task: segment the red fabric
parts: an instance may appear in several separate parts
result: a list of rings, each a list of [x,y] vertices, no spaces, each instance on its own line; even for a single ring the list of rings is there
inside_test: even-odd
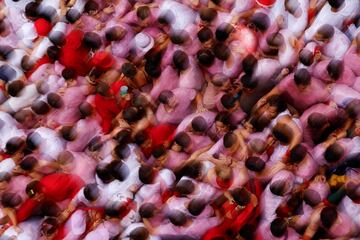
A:
[[[43,56],[43,57],[39,59],[31,70],[25,73],[26,77],[29,78],[38,68],[44,64],[51,63],[51,59],[46,55]]]
[[[83,32],[79,30],[74,30],[66,36],[66,41],[65,45],[61,49],[60,57],[59,62],[67,68],[71,68],[75,70],[78,75],[85,76],[90,71],[91,67],[89,56],[89,50],[82,46]]]
[[[313,19],[314,18],[316,13],[316,9],[312,8],[309,8],[308,11],[308,23],[310,23]]]
[[[234,239],[227,236],[227,233],[230,229],[234,233],[238,233],[241,229],[248,221],[252,216],[254,208],[253,204],[248,204],[244,209],[240,210],[236,210],[237,204],[235,203],[231,203],[228,201],[222,205],[222,209],[224,213],[225,218],[221,224],[207,231],[207,233],[201,238],[204,240],[211,240],[216,238],[221,237],[227,240]]]
[[[145,134],[147,134],[148,138],[151,139],[151,146],[146,148],[142,148],[142,151],[146,157],[149,157],[154,149],[159,146],[164,144],[166,142],[172,142],[175,134],[176,126],[168,124],[160,124],[156,126],[147,127],[149,128],[145,129]]]
[[[41,36],[47,36],[50,31],[51,31],[52,27],[51,23],[46,20],[42,18],[38,18],[34,23],[34,25],[38,35]]]
[[[121,111],[123,109],[129,105],[129,101],[121,101],[119,105],[115,98],[115,96],[119,91],[121,87],[126,85],[124,81],[116,81],[110,86],[110,90],[111,94],[114,97],[105,97],[99,94],[95,94],[95,108],[102,120],[101,127],[102,125],[102,129],[105,134],[110,132],[112,128],[112,121]]]
[[[115,61],[111,54],[105,51],[99,51],[95,53],[90,62],[92,66],[104,71],[105,71],[111,68],[115,63]]]
[[[219,187],[223,190],[225,190],[229,189],[233,182],[233,180],[232,179],[227,182],[223,181],[222,179],[217,176],[216,178],[216,182]]]
[[[270,7],[277,1],[275,0],[256,0],[256,1],[260,6],[265,7]]]
[[[18,223],[22,222],[27,219],[32,215],[33,211],[33,209],[41,202],[31,199],[27,199],[19,208],[16,213],[16,218]]]
[[[41,179],[38,185],[39,189],[39,192],[44,194],[44,200],[48,200],[56,202],[60,202],[68,199],[72,199],[85,184],[81,178],[75,175],[68,174],[62,173],[51,174],[46,176]],[[40,204],[42,204],[42,201],[38,201],[33,199],[28,199],[21,205],[17,212],[17,218],[18,222],[22,222],[32,215],[34,208]]]

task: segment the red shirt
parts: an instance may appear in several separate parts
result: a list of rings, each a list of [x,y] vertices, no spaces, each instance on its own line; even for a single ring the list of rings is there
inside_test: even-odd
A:
[[[121,87],[126,85],[125,81],[120,80],[115,82],[111,84],[110,90],[112,97],[105,97],[99,94],[95,94],[95,108],[102,120],[101,126],[104,133],[109,133],[112,127],[111,124],[112,121],[120,111],[126,107],[129,103],[129,102],[125,100],[120,102],[120,104],[117,103],[115,96],[118,94]]]
[[[61,49],[60,57],[59,62],[66,67],[76,70],[77,74],[83,76],[89,73],[91,69],[90,63],[89,50],[82,46],[82,41],[84,33],[79,30],[72,30],[66,37],[66,41],[65,45]]]
[[[44,194],[44,200],[49,200],[55,202],[59,202],[63,201],[67,199],[72,199],[79,191],[85,184],[81,178],[76,175],[61,173],[56,173],[45,176],[41,179],[37,186],[39,187],[39,192]],[[28,218],[32,215],[34,209],[43,202],[33,199],[27,199],[20,207],[17,212],[16,216],[18,222],[22,222]]]
[[[38,18],[34,23],[34,25],[38,35],[41,36],[47,36],[50,31],[51,31],[52,27],[51,23],[46,20],[42,18]]]
[[[176,128],[176,126],[168,124],[160,124],[156,126],[152,126],[144,130],[147,135],[151,140],[151,146],[147,148],[142,148],[143,154],[147,157],[149,157],[153,150],[157,147],[164,144],[166,142],[170,142],[173,140]]]

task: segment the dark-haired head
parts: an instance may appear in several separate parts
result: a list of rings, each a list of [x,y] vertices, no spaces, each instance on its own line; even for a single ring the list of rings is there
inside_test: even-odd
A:
[[[148,18],[151,14],[150,8],[148,6],[144,5],[145,6],[141,6],[137,8],[136,13],[137,17],[141,20],[143,21]]]
[[[190,201],[187,208],[188,208],[189,213],[194,216],[197,216],[201,214],[205,208],[206,206],[206,201],[202,199],[198,198],[195,198]]]
[[[33,156],[27,156],[22,159],[22,160],[19,164],[20,168],[24,170],[25,171],[32,171],[34,169],[38,162],[37,158],[36,158]]]
[[[227,149],[232,147],[236,144],[238,140],[236,134],[232,132],[229,132],[225,134],[223,138],[223,144],[226,149],[227,147]]]
[[[191,139],[189,135],[185,132],[180,132],[175,136],[174,140],[176,144],[180,146],[183,150],[187,149],[190,145],[191,143]]]
[[[155,171],[154,170],[151,166],[147,165],[142,165],[139,169],[139,178],[141,182],[145,184],[149,184],[153,183],[155,175]]]
[[[268,103],[270,107],[275,107],[278,113],[285,111],[287,107],[286,102],[284,100],[282,95],[274,94],[268,98]]]
[[[189,59],[186,53],[180,50],[176,50],[173,55],[173,63],[176,69],[178,69],[180,71],[186,70],[189,66],[190,62],[189,63]]]
[[[214,62],[215,57],[214,57],[213,53],[209,50],[204,49],[197,51],[197,59],[200,64],[206,67],[210,67]]]
[[[130,62],[127,62],[123,64],[121,68],[121,72],[127,77],[131,78],[135,77],[135,76],[137,72],[137,70],[134,64]]]
[[[19,80],[14,80],[16,81],[12,81],[7,84],[7,91],[10,96],[16,97],[21,91],[24,87],[25,86],[23,81]]]
[[[327,0],[329,4],[332,8],[336,10],[340,8],[343,4],[345,1],[346,0]]]
[[[124,181],[129,175],[130,171],[126,164],[125,164],[120,160],[113,160],[109,165],[111,175],[116,179],[120,181]]]
[[[54,217],[48,217],[41,223],[40,232],[45,236],[50,236],[54,234],[58,228],[58,220]]]
[[[285,235],[287,230],[287,222],[282,218],[276,218],[271,222],[270,227],[271,234],[276,237],[281,237]]]
[[[72,24],[76,22],[76,21],[80,19],[81,15],[81,13],[77,10],[73,8],[72,8],[68,10],[65,16],[67,21]]]
[[[74,161],[75,159],[74,155],[71,152],[67,151],[62,151],[57,157],[58,164],[59,163],[63,165],[69,164],[70,163]]]
[[[33,181],[29,183],[28,183],[25,190],[27,195],[31,198],[35,196],[38,193],[39,189],[39,181]]]
[[[310,114],[307,120],[307,122],[310,128],[315,129],[320,129],[328,122],[327,118],[324,114],[316,112]]]
[[[244,188],[236,188],[230,191],[233,198],[234,198],[235,202],[241,206],[245,206],[250,203],[251,199],[251,196],[249,192]]]
[[[98,164],[96,168],[96,174],[100,180],[104,182],[104,183],[108,183],[112,181],[114,179],[110,172],[109,165],[107,164]]]
[[[8,60],[10,56],[14,49],[10,46],[6,45],[0,45],[0,60],[4,60],[4,61]],[[0,32],[1,34],[1,29]]]
[[[243,59],[242,64],[243,71],[247,74],[252,74],[254,71],[258,61],[256,57],[254,55],[250,54],[249,54]]]
[[[337,218],[338,214],[336,208],[332,207],[324,207],[321,211],[320,215],[320,219],[323,226],[324,227],[327,229],[331,228],[331,227],[335,222]]]
[[[258,13],[254,13],[250,19],[250,23],[258,30],[262,32],[266,31],[269,27],[270,25],[270,21],[269,16],[261,12],[256,12]]]
[[[284,44],[284,38],[281,33],[277,32],[271,34],[269,34],[266,39],[267,43],[271,48],[278,49]]]
[[[140,206],[139,211],[140,217],[145,218],[151,218],[155,215],[156,207],[153,203],[145,203]]]
[[[359,184],[356,183],[352,181],[349,181],[349,182],[345,184],[346,195],[351,199],[354,201],[358,201],[360,198],[360,188]]]
[[[226,44],[219,42],[220,43],[216,43],[213,48],[213,52],[216,58],[220,59],[218,60],[226,61],[230,56],[231,52],[227,45]]]
[[[231,93],[227,93],[225,94],[221,97],[220,101],[222,105],[225,109],[229,110],[235,107],[236,101],[236,99],[234,97]]]
[[[62,107],[63,105],[63,101],[61,97],[61,96],[56,93],[49,93],[47,96],[47,101],[49,105],[53,108],[58,109]]]
[[[1,200],[2,206],[6,208],[13,208],[19,205],[22,201],[22,200],[21,196],[15,193],[8,192],[4,192],[2,195]]]
[[[173,91],[172,93],[170,90],[165,90],[160,93],[162,94],[160,94],[158,99],[160,103],[165,104],[169,104],[170,100],[174,97]]]
[[[265,167],[266,164],[265,163],[261,158],[255,156],[251,156],[253,157],[250,157],[246,160],[245,165],[249,170],[257,172],[261,172]]]
[[[152,155],[155,159],[159,159],[163,157],[163,155],[164,157],[166,153],[166,149],[163,145],[159,145],[161,146],[158,146],[153,150],[151,154],[152,154]]]
[[[115,26],[106,30],[105,35],[106,40],[109,41],[119,41],[123,39],[127,33],[127,31],[123,28],[119,26]]]
[[[230,24],[226,23],[222,23],[216,30],[215,35],[217,40],[220,41],[225,41],[229,37],[231,33],[234,29],[234,27]]]
[[[144,227],[138,227],[136,228],[130,232],[129,239],[132,240],[147,240],[149,237],[149,231]]]
[[[101,149],[103,145],[103,141],[102,143],[101,138],[100,136],[95,136],[97,137],[92,138],[88,144],[88,146],[87,146],[89,150],[89,151],[93,152],[97,151]]]
[[[333,26],[328,24],[325,24],[318,28],[315,38],[320,41],[326,41],[330,39],[334,36],[335,31]]]
[[[85,199],[86,199],[91,202],[96,201],[100,195],[100,189],[98,187],[96,183],[91,183],[93,184],[88,184],[84,187],[83,192]]]
[[[181,179],[176,185],[175,190],[179,195],[184,196],[191,194],[195,189],[194,183],[189,179]]]
[[[120,145],[120,144],[116,146],[114,150],[115,155],[120,159],[125,159],[129,157],[131,152],[130,153],[130,149],[129,146],[125,144],[124,145]]]
[[[173,13],[169,10],[168,9],[165,13],[161,13],[159,16],[157,20],[160,24],[164,25],[168,25],[172,23],[174,21],[174,17],[175,18]]]
[[[145,66],[145,71],[149,76],[153,78],[157,78],[160,77],[162,71],[160,65],[156,63],[155,63],[152,61],[146,61]]]
[[[314,60],[314,55],[311,51],[306,49],[302,49],[299,54],[299,61],[306,66],[308,66],[312,65],[312,64]]]
[[[76,138],[76,134],[77,136],[75,128],[72,126],[63,126],[60,131],[61,135],[63,138],[64,139],[68,141],[74,141]]]
[[[178,31],[174,33],[171,33],[170,38],[170,39],[173,44],[180,45],[184,44],[190,37],[188,33],[185,31]]]
[[[270,184],[270,191],[275,195],[279,196],[283,196],[286,192],[288,190],[287,187],[288,187],[286,181],[284,180],[277,180]]]
[[[344,70],[344,65],[343,61],[335,59],[332,59],[327,66],[327,72],[331,79],[335,80],[335,81],[339,79],[341,76]]]
[[[50,32],[50,33],[48,37],[51,42],[55,45],[60,47],[61,46],[62,46],[66,43],[66,39],[65,34],[59,31],[53,31],[55,32]]]
[[[327,162],[332,163],[339,161],[344,155],[345,151],[343,147],[339,144],[335,142],[331,145],[325,150],[324,157]]]
[[[171,223],[176,226],[182,226],[186,224],[187,220],[186,215],[182,212],[178,210],[172,210],[168,215],[168,217]]]
[[[128,144],[131,140],[131,130],[129,129],[124,129],[122,130],[115,135],[114,139],[116,140],[119,145],[124,145]]]
[[[98,3],[97,2],[93,0],[88,0],[90,1],[87,1],[84,7],[84,12],[89,14],[93,14],[97,12],[98,11],[100,7]]]
[[[201,116],[198,116],[194,118],[191,122],[191,126],[193,130],[193,131],[202,133],[206,131],[207,127],[208,127],[207,124],[206,120]]]
[[[197,34],[197,38],[198,36],[199,41],[203,43],[208,41],[212,39],[213,39],[213,34],[210,28],[206,27],[201,28]]]
[[[135,122],[139,120],[139,113],[137,108],[133,107],[129,107],[125,109],[124,108],[123,115],[122,113],[123,117],[123,118],[126,122],[130,123],[130,124]]]
[[[298,145],[291,149],[290,153],[289,162],[295,164],[297,164],[301,162],[305,157],[307,153],[307,151],[306,147],[302,144],[298,144]]]
[[[38,16],[38,11],[39,3],[38,3],[34,1],[32,2],[28,2],[30,3],[26,4],[25,9],[25,15],[28,19],[35,20]]]
[[[76,75],[76,70],[72,68],[64,68],[62,71],[61,76],[62,74],[62,77],[66,80],[73,79],[75,78],[77,74]]]
[[[310,189],[306,189],[304,193],[304,202],[312,207],[314,207],[318,205],[321,201],[321,197],[320,197],[319,193],[314,190]]]
[[[293,134],[293,132],[291,128],[287,125],[282,123],[277,123],[274,127],[272,131],[273,136],[278,140],[283,143],[288,144],[290,141]]]
[[[99,49],[101,47],[102,43],[101,37],[96,33],[94,32],[87,32],[84,34],[83,41],[83,45],[88,48],[94,50]]]
[[[294,74],[294,80],[297,86],[302,86],[304,87],[310,85],[311,81],[311,76],[308,70],[304,68],[303,68],[296,70],[296,72]]]
[[[204,7],[200,9],[199,14],[200,14],[200,18],[202,21],[210,23],[211,22],[217,17],[217,11],[215,9],[206,7]]]
[[[11,67],[7,64],[5,64],[0,66],[0,80],[3,80],[4,82],[8,82],[15,79],[16,75],[16,71]]]
[[[346,106],[346,111],[350,118],[355,119],[359,116],[360,112],[360,100],[358,99],[354,99],[350,101]]]
[[[18,137],[12,137],[12,138],[8,140],[5,147],[6,151],[6,153],[10,154],[14,154],[19,151],[25,146],[25,142],[22,138]]]
[[[242,84],[242,86],[246,89],[251,90],[255,89],[258,84],[258,79],[251,76],[251,74],[245,74],[241,76],[240,80]]]
[[[93,112],[93,108],[91,104],[87,102],[84,102],[79,105],[79,111],[82,117],[85,118],[91,116]]]
[[[47,48],[47,56],[53,61],[55,61],[59,59],[60,55],[60,48],[59,48],[56,46],[51,46]]]

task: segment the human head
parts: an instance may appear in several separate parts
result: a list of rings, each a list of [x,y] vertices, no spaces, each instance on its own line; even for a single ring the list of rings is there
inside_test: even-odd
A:
[[[109,164],[101,163],[99,164],[98,164],[95,171],[97,176],[102,182],[107,183],[111,182],[114,179],[110,172],[110,166]]]
[[[221,23],[216,30],[215,35],[217,40],[222,42],[226,40],[230,35],[234,28],[231,24],[225,23]]]
[[[321,201],[321,197],[320,197],[319,193],[314,190],[310,189],[306,189],[304,192],[304,202],[312,207],[314,207],[318,205]]]
[[[198,116],[194,118],[191,122],[191,126],[193,131],[195,132],[204,133],[206,130],[208,126],[207,127],[207,123],[203,116]]]
[[[327,72],[331,79],[335,80],[335,81],[339,79],[341,76],[344,70],[344,65],[343,61],[335,59],[332,59],[327,66]]]
[[[270,25],[270,21],[268,15],[265,14],[261,12],[257,12],[252,15],[250,19],[250,23],[254,26],[255,26],[256,29],[261,32],[265,32],[269,27]]]
[[[189,202],[188,207],[187,207],[190,214],[194,216],[197,216],[201,214],[205,208],[206,206],[206,201],[204,199],[198,198],[194,198]]]
[[[11,137],[7,142],[5,148],[7,153],[10,154],[14,154],[19,151],[25,146],[25,142],[22,138],[18,137]]]
[[[33,181],[28,184],[27,185],[25,190],[28,196],[31,198],[36,197],[34,196],[38,193],[39,189],[39,181]]]
[[[3,80],[4,82],[8,82],[15,79],[16,75],[16,71],[11,67],[7,64],[4,64],[0,66],[0,80]]]
[[[250,203],[251,199],[251,196],[249,192],[244,188],[236,188],[230,191],[231,195],[234,199],[237,204],[241,206],[245,206]]]
[[[181,147],[181,150],[185,151],[186,150],[190,147],[191,143],[191,139],[189,135],[185,132],[180,132],[175,136],[174,141],[177,145]]]
[[[96,183],[90,183],[92,184],[88,184],[84,187],[83,192],[85,199],[89,201],[89,202],[93,202],[97,200],[99,198],[100,194],[100,190],[97,185]]]
[[[229,149],[235,146],[238,142],[238,140],[236,134],[232,132],[229,132],[225,134],[223,138],[223,144],[226,149]]]
[[[154,169],[151,166],[147,165],[142,165],[139,169],[139,178],[141,182],[145,184],[149,184],[153,183],[153,182],[155,175]]]
[[[79,111],[83,119],[84,118],[91,116],[93,112],[93,108],[91,104],[87,102],[82,102],[79,106]]]
[[[22,200],[21,196],[15,193],[8,192],[4,192],[1,197],[1,203],[4,208],[13,208],[19,205],[22,201]]]
[[[258,61],[256,57],[252,54],[249,54],[243,59],[242,64],[243,71],[247,74],[252,74],[254,71]]]
[[[303,68],[296,70],[296,72],[294,74],[294,78],[295,84],[299,87],[306,87],[310,85],[311,81],[311,76],[307,69]]]
[[[51,46],[47,48],[47,56],[53,61],[57,61],[59,58],[61,53],[60,48],[59,48],[56,46]]]
[[[189,59],[186,53],[180,50],[176,50],[173,55],[173,63],[176,69],[178,69],[180,71],[186,70],[189,66],[190,62],[189,63]]]
[[[143,218],[150,218],[154,216],[155,215],[156,207],[153,203],[147,202],[143,204],[142,204],[139,209],[139,215]]]
[[[222,61],[226,61],[230,56],[231,52],[227,45],[221,42],[217,42],[213,47],[213,52],[216,58],[217,58]]]
[[[151,17],[151,12],[149,7],[145,5],[143,6],[141,6],[136,9],[136,14],[139,19],[143,21],[149,17],[150,15]]]
[[[87,32],[84,34],[83,41],[83,45],[88,48],[94,50],[99,49],[101,47],[102,43],[101,37],[96,33],[94,32]]]
[[[119,26],[115,26],[106,30],[105,35],[106,40],[110,42],[115,41],[119,41],[123,39],[127,33],[127,31],[123,28]]]
[[[114,178],[115,179],[120,180],[118,181],[123,181],[129,176],[130,172],[130,171],[126,164],[125,164],[120,160],[113,160],[110,164],[109,168],[111,169],[110,173]]]
[[[217,11],[215,9],[206,7],[202,7],[199,12],[200,16],[200,19],[205,22],[211,23],[217,16]]]
[[[19,80],[15,80],[10,82],[7,84],[7,91],[10,96],[14,97],[18,96],[18,95],[24,87],[25,85],[23,81]]]
[[[34,158],[36,157],[29,155],[31,156],[27,156],[23,158],[19,164],[20,168],[24,170],[25,171],[29,171],[29,172],[33,170],[37,164],[38,162],[37,158]]]
[[[214,62],[215,57],[211,51],[206,49],[202,49],[197,52],[197,59],[201,65],[207,67],[211,66]]]
[[[297,164],[301,162],[305,157],[307,153],[307,151],[306,147],[302,144],[299,144],[290,150],[290,153],[289,162],[293,164]]]
[[[266,164],[265,163],[261,158],[255,156],[251,156],[246,160],[245,165],[249,170],[256,172],[260,172],[264,169]]]
[[[193,182],[189,179],[182,179],[176,184],[175,189],[176,193],[177,193],[181,196],[185,196],[190,194],[195,191],[195,186]]]
[[[167,105],[170,104],[171,101],[174,97],[174,95],[172,91],[169,90],[165,90],[161,92],[158,99],[160,103]]]
[[[220,101],[222,105],[225,109],[229,110],[233,109],[236,105],[236,100],[233,95],[234,94],[228,93],[224,94],[221,98]]]
[[[122,65],[121,70],[124,75],[129,78],[134,78],[137,72],[137,70],[134,64],[130,62],[127,62]]]
[[[200,42],[203,43],[204,43],[214,38],[213,33],[210,28],[206,27],[202,27],[204,28],[201,28],[197,34],[197,36]]]
[[[76,22],[76,21],[80,19],[81,15],[81,13],[77,10],[74,8],[72,8],[67,11],[65,16],[67,21],[72,24]]]
[[[327,118],[324,114],[316,112],[310,114],[307,120],[308,126],[313,129],[320,129],[326,124],[328,123]]]
[[[136,228],[131,231],[129,236],[130,240],[147,240],[149,237],[149,231],[144,227],[138,227]]]
[[[270,185],[270,190],[273,194],[278,196],[282,196],[286,193],[288,189],[288,184],[287,186],[286,180],[279,180],[272,182]]]
[[[285,235],[287,230],[287,222],[282,218],[276,218],[271,222],[270,227],[271,234],[275,237],[281,237]]]
[[[186,215],[182,212],[179,210],[170,210],[172,211],[168,214],[168,218],[173,225],[178,226],[184,226],[186,224],[187,220]]]
[[[332,8],[333,10],[337,10],[342,6],[345,1],[346,0],[327,0],[327,1]]]
[[[56,93],[52,93],[54,92],[47,94],[47,101],[49,105],[53,108],[58,109],[62,107],[63,105],[63,101],[61,97],[61,96]]]
[[[331,39],[334,35],[335,31],[333,26],[328,24],[325,24],[318,28],[317,32],[315,36],[315,39],[319,41],[327,41]]]
[[[31,108],[34,112],[35,113],[38,115],[43,115],[47,114],[50,110],[50,108],[48,104],[44,101],[40,100],[36,100],[32,103]]]
[[[328,147],[326,149],[324,153],[324,157],[327,162],[332,163],[339,161],[343,156],[344,156],[345,152],[344,148],[338,143],[335,142]]]
[[[299,54],[299,61],[306,66],[309,66],[313,64],[314,60],[314,54],[309,50],[304,48],[304,49],[301,50]]]
[[[76,134],[77,136],[75,128],[72,126],[63,126],[60,131],[61,135],[63,138],[64,139],[68,141],[74,141],[76,138]]]
[[[330,229],[331,227],[335,222],[338,216],[338,214],[336,208],[327,206],[321,210],[320,217],[321,222],[323,227],[327,228],[325,229]]]

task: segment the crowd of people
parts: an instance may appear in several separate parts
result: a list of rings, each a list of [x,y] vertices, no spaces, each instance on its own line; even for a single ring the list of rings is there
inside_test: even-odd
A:
[[[202,240],[339,239],[360,239],[360,36],[360,0],[62,0],[0,0],[0,239],[135,240]]]

